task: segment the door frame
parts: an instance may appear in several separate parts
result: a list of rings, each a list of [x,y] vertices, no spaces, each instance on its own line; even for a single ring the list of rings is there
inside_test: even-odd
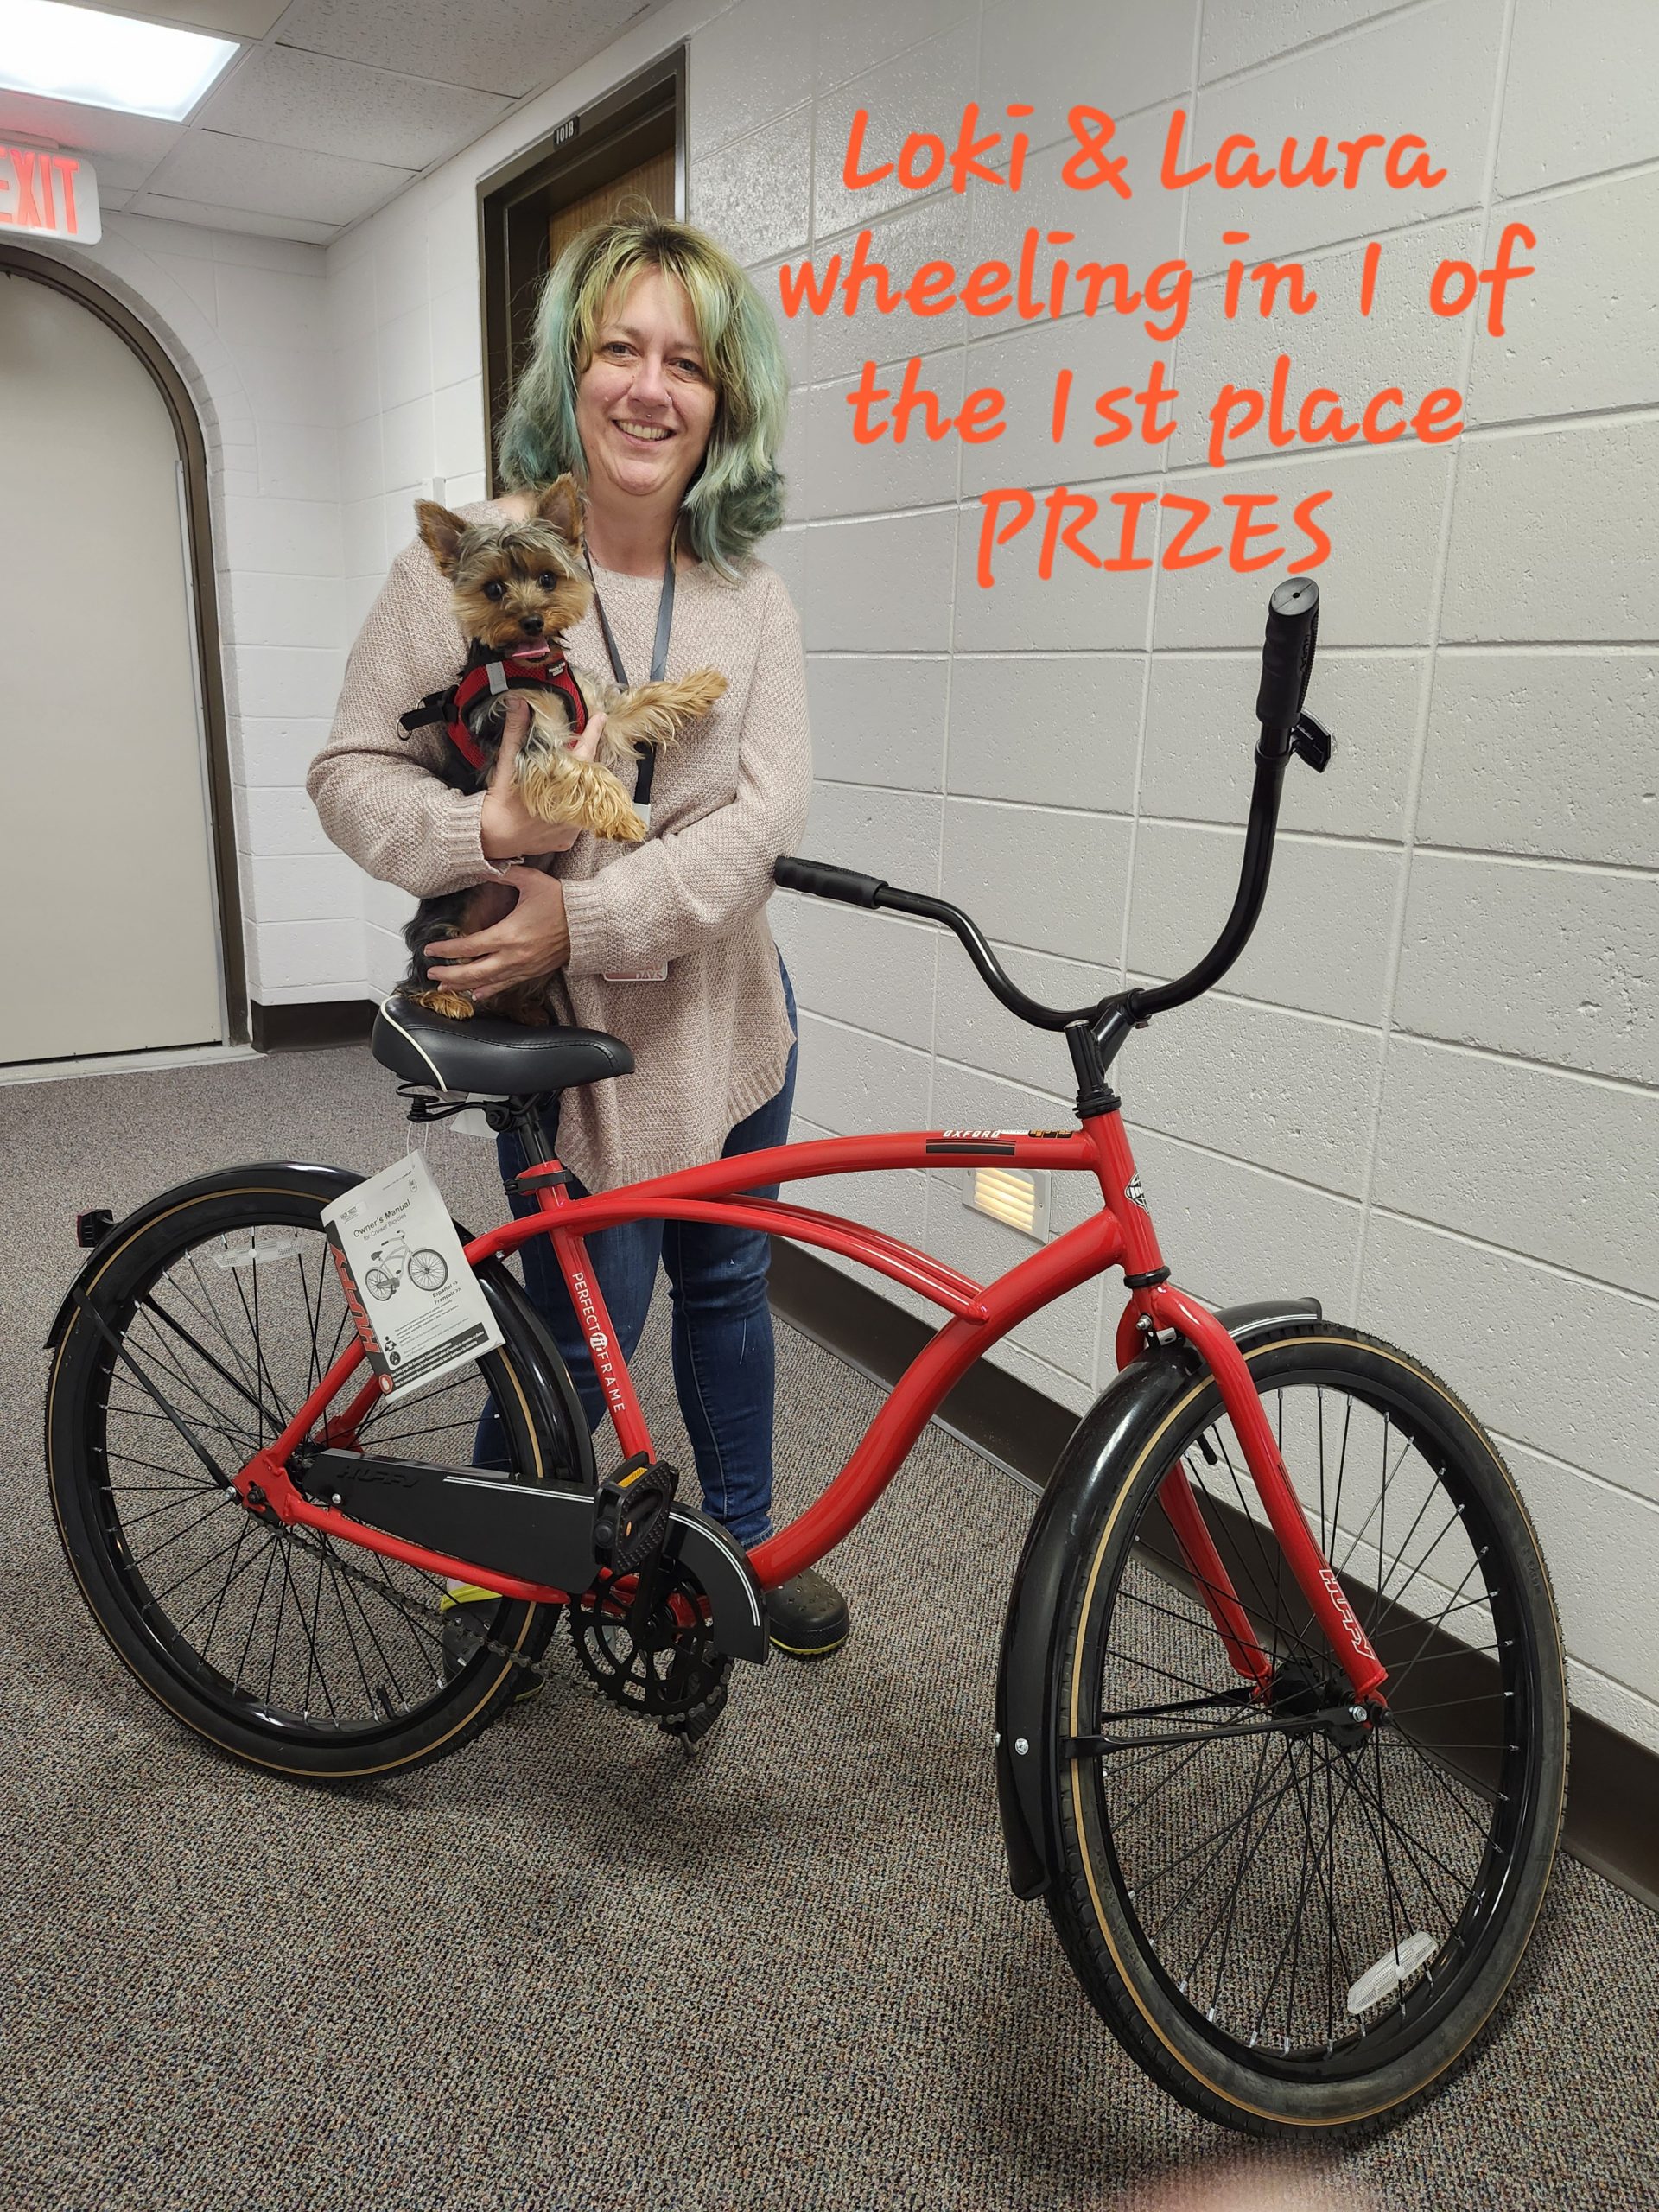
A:
[[[226,1044],[245,1044],[249,1034],[248,996],[210,505],[208,460],[200,417],[185,381],[153,333],[128,308],[96,282],[62,262],[0,240],[0,270],[45,283],[90,310],[120,338],[147,371],[169,411],[183,472],[188,582],[193,608],[195,671],[202,717],[212,866],[219,935],[219,955],[226,1013]]]

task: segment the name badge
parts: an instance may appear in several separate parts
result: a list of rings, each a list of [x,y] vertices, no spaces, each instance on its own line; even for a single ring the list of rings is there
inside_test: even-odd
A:
[[[601,979],[610,983],[657,983],[665,982],[669,974],[668,967],[665,963],[656,968],[627,973],[605,974]]]

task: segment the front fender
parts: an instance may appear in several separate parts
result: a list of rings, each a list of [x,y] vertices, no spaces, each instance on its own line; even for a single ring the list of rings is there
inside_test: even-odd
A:
[[[1043,1735],[1058,1654],[1053,1637],[1067,1574],[1077,1558],[1084,1529],[1122,1478],[1122,1455],[1133,1437],[1173,1403],[1197,1370],[1197,1355],[1178,1340],[1146,1351],[1122,1370],[1078,1424],[1056,1465],[1027,1534],[1011,1590],[1003,1631],[995,1707],[998,1801],[1013,1891],[1023,1899],[1041,1897],[1050,1886],[1057,1864],[1058,1823],[1056,1763],[1044,1755]],[[1243,1349],[1287,1322],[1319,1320],[1323,1312],[1316,1299],[1284,1299],[1222,1308],[1217,1316]]]

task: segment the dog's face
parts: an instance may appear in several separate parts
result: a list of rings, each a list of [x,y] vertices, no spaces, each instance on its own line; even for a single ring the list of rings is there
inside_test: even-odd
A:
[[[467,635],[499,652],[533,650],[582,618],[592,599],[592,585],[582,563],[580,504],[574,480],[566,474],[541,493],[531,519],[499,526],[470,525],[435,502],[418,501],[416,512],[421,536],[442,572],[452,582],[456,613]]]

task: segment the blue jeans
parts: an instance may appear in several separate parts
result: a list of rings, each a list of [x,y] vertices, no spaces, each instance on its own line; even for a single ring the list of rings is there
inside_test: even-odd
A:
[[[671,1350],[677,1394],[691,1444],[706,1510],[748,1548],[772,1534],[774,1349],[767,1289],[771,1239],[763,1232],[708,1224],[646,1219],[598,1231],[587,1239],[588,1250],[625,1358],[632,1358],[645,1325],[660,1261],[667,1271],[671,1293]],[[521,1247],[527,1292],[551,1332],[581,1397],[591,1428],[596,1430],[607,1411],[586,1342],[549,1241],[537,1238]],[[792,1046],[780,1091],[732,1129],[721,1151],[725,1158],[787,1142],[798,1055]],[[499,1421],[492,1403],[480,1424],[474,1465],[505,1465]],[[504,1184],[529,1164],[522,1137],[511,1132],[497,1139]],[[791,1028],[798,1027],[792,989],[785,970],[782,978]],[[534,1198],[512,1198],[512,1211],[519,1217],[537,1211]],[[542,1107],[550,1137],[556,1129],[556,1100]],[[588,1195],[574,1176],[569,1188],[573,1198]],[[755,1195],[776,1197],[776,1185]]]

